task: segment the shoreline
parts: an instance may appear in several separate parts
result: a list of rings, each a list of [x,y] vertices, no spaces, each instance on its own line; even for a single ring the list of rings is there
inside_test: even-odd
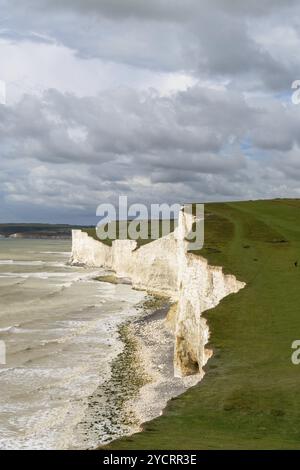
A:
[[[146,318],[135,321],[130,325],[137,340],[142,363],[150,377],[150,381],[142,386],[139,391],[138,396],[133,400],[129,401],[127,405],[129,410],[135,414],[138,424],[131,434],[143,431],[143,425],[157,417],[162,415],[169,401],[174,398],[184,393],[185,391],[199,383],[203,377],[203,373],[182,377],[174,377],[174,335],[166,325],[167,315],[163,316],[169,312],[170,308],[156,310]]]
[[[171,399],[180,395],[190,388],[196,385],[203,377],[203,373],[182,377],[174,377],[174,335],[171,330],[168,315],[174,304],[164,297],[155,296],[150,293],[146,293],[147,297],[137,309],[143,311],[132,319],[120,325],[119,332],[120,340],[123,344],[123,349],[111,365],[112,370],[110,378],[105,385],[106,393],[109,397],[109,421],[106,428],[108,437],[103,439],[95,449],[104,449],[112,443],[120,439],[129,437],[134,434],[143,431],[144,424],[163,414],[164,410]]]
[[[114,240],[111,247],[100,243],[86,233],[78,230],[73,230],[72,253],[71,262],[104,267],[110,271],[110,281],[117,283],[122,279],[130,280],[133,288],[153,296],[157,295],[177,302],[177,308],[165,317],[157,312],[157,305],[151,313],[156,312],[153,318],[148,314],[132,320],[128,332],[135,343],[135,347],[138,351],[137,360],[141,373],[147,374],[150,378],[126,404],[126,408],[135,418],[125,432],[119,434],[118,438],[130,436],[141,431],[146,423],[162,415],[168,402],[196,385],[204,376],[203,368],[213,353],[207,346],[210,334],[208,324],[202,313],[216,307],[222,299],[231,294],[236,293],[245,286],[244,282],[238,281],[234,275],[224,273],[220,265],[210,265],[207,259],[197,253],[189,252],[186,237],[192,228],[196,218],[192,213],[180,211],[177,230],[173,233],[137,248],[136,242],[131,240]],[[102,441],[99,434],[99,445],[108,445]]]

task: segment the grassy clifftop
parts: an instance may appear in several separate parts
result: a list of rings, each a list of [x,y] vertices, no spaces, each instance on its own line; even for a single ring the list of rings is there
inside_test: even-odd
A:
[[[99,239],[96,228],[91,228],[91,227],[83,229],[83,231],[87,232],[89,236],[93,238],[97,241],[101,242],[109,246],[112,246],[112,242],[116,239],[123,238],[119,235],[123,232],[123,236],[125,233],[125,239],[131,239],[130,234],[128,232],[128,228],[130,224],[130,221],[120,221],[116,221],[115,234],[115,238],[111,239],[108,238],[103,240]],[[136,240],[138,247],[152,242],[153,240],[151,237],[151,221],[145,220],[141,220],[136,224],[143,224],[146,234],[146,238],[141,237]],[[170,219],[169,227],[165,228],[166,232],[165,235],[174,231],[176,224],[174,219]],[[162,235],[162,220],[158,220],[154,222],[158,224],[159,236],[160,238]],[[136,229],[138,233],[141,231],[141,225],[138,225]],[[106,231],[108,230],[109,224],[104,225]]]
[[[181,396],[170,402],[163,416],[145,425],[144,432],[112,443],[110,449],[281,449],[300,448],[300,367],[291,363],[291,343],[300,337],[300,200],[275,200],[214,204],[206,204],[205,247],[198,253],[206,257],[212,265],[223,265],[225,272],[235,274],[238,279],[246,282],[247,286],[237,294],[228,296],[215,309],[206,312],[211,332],[211,346],[215,353],[206,366],[206,375],[202,382]]]

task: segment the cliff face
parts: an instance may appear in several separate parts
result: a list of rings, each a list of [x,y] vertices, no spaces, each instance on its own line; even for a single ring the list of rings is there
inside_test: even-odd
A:
[[[89,237],[87,233],[80,230],[72,230],[72,249],[71,264],[84,264],[88,266],[94,267],[98,267],[102,266],[104,267],[111,268],[112,262],[112,251],[110,247],[98,242],[91,237]]]
[[[84,264],[97,267],[103,266],[116,272],[117,276],[130,278],[134,287],[152,292],[157,294],[169,296],[173,299],[177,299],[177,272],[178,268],[177,249],[177,239],[174,233],[165,237],[143,246],[138,249],[136,241],[128,240],[117,240],[112,243],[112,248],[89,237],[87,233],[79,230],[73,230],[72,243],[72,255],[71,262],[74,264]]]
[[[103,266],[116,272],[117,276],[130,278],[134,287],[146,290],[161,295],[167,295],[177,302],[177,310],[173,314],[172,323],[175,335],[174,362],[175,375],[180,376],[202,372],[202,368],[212,353],[205,348],[209,337],[209,330],[205,320],[201,315],[204,311],[214,307],[219,303],[221,299],[229,294],[237,292],[246,285],[239,281],[232,275],[224,275],[221,267],[209,266],[207,260],[187,252],[187,244],[185,237],[191,229],[195,219],[192,215],[181,212],[179,216],[178,226],[173,233],[137,249],[136,241],[127,240],[115,240],[111,247],[98,242],[79,230],[73,230],[72,247],[72,262],[85,264],[91,266]]]

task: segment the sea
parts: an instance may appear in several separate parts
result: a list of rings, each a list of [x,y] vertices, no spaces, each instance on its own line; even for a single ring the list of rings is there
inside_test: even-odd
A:
[[[118,334],[118,326],[138,315],[138,306],[144,298],[144,293],[132,289],[130,285],[105,283],[94,280],[97,276],[105,274],[105,270],[69,265],[71,240],[0,239],[0,345],[7,350],[0,366],[0,449],[92,449],[104,441],[102,422],[96,428],[92,421],[106,405],[104,398],[97,401],[98,410],[93,414],[89,407],[90,398],[109,379],[112,361],[123,350]]]

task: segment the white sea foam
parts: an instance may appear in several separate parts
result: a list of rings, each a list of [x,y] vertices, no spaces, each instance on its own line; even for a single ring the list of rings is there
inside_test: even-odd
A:
[[[48,254],[61,256],[70,257],[71,252],[65,252],[49,251],[42,251],[38,253],[43,254]]]
[[[66,266],[63,261],[68,252],[50,251],[46,241],[38,241],[39,251],[35,251],[35,241],[15,240],[0,261],[5,271],[0,270],[1,322],[0,332],[7,344],[8,360],[6,365],[0,368],[0,449],[54,449],[85,448],[87,441],[97,445],[102,436],[84,436],[77,432],[77,427],[84,418],[87,410],[88,399],[109,376],[111,360],[122,350],[116,329],[120,323],[136,314],[134,306],[144,297],[143,293],[131,290],[130,286],[114,285],[93,281],[103,270]],[[16,248],[26,246],[27,252],[20,255],[21,250],[14,252]],[[17,268],[24,265],[24,272]],[[51,262],[45,258],[51,254]],[[58,249],[61,242],[57,241]]]
[[[12,326],[3,327],[5,328],[0,328],[0,333],[10,332],[11,331],[18,328],[20,326],[18,325],[10,325]]]
[[[70,265],[62,262],[42,261],[43,260],[30,261],[18,260],[6,259],[2,259],[4,260],[0,260],[0,265],[4,265],[4,266],[8,265],[23,266],[27,266],[31,267],[38,266],[61,267],[70,269],[71,267]]]
[[[66,272],[60,272],[43,271],[39,272],[0,272],[0,278],[20,278],[25,279],[34,278],[39,279],[62,278],[70,278],[73,282],[80,281],[87,281],[91,279],[96,276],[96,273],[85,273],[87,274],[82,273]]]

